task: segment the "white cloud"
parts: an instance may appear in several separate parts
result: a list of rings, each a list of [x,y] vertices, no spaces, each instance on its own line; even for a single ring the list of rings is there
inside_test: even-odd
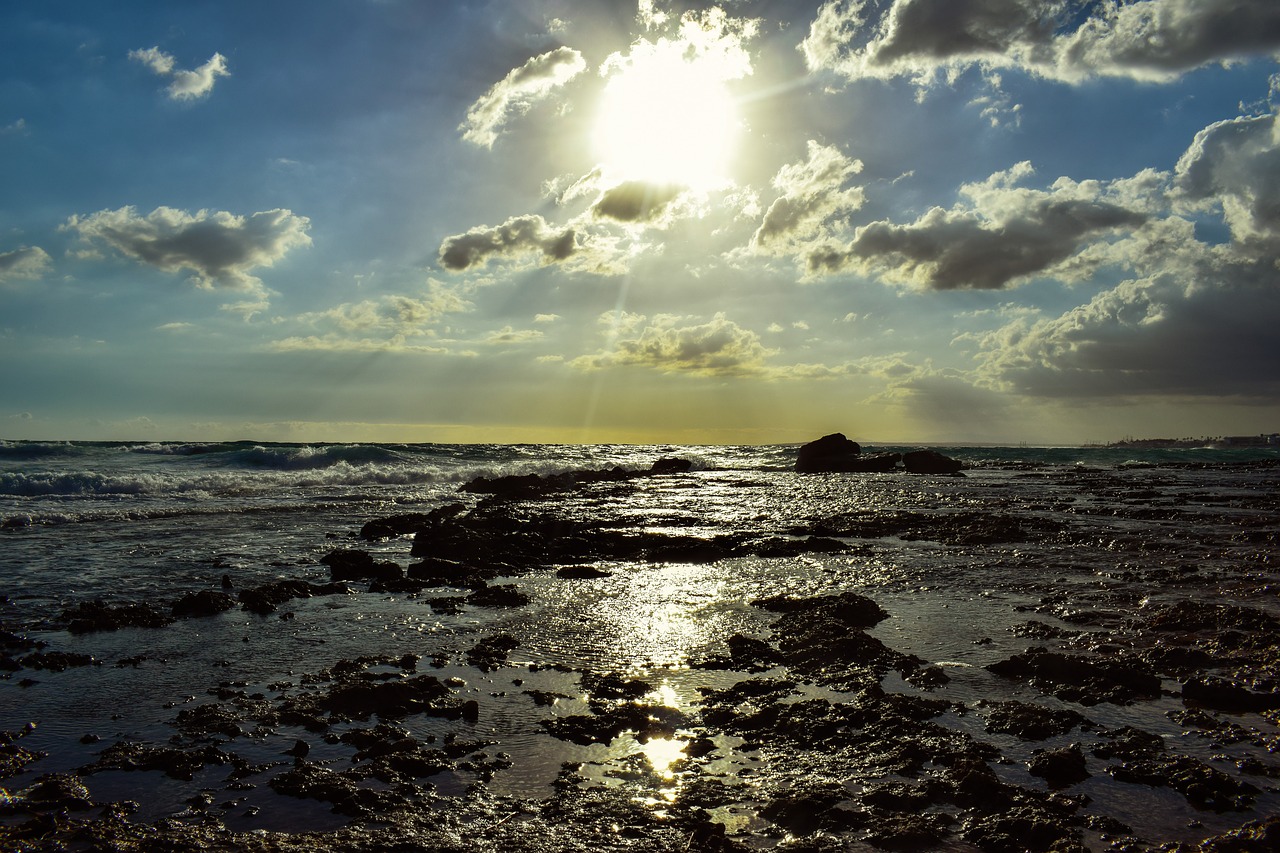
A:
[[[73,215],[60,229],[77,232],[85,241],[102,243],[137,261],[167,272],[190,271],[196,284],[203,289],[226,288],[262,293],[262,282],[252,274],[253,270],[272,266],[294,248],[310,245],[309,220],[282,208],[243,216],[223,211],[200,210],[196,214],[161,206],[143,217],[131,205],[114,210],[104,210],[85,216]]]
[[[8,252],[0,253],[0,283],[17,279],[37,279],[43,276],[49,268],[51,261],[49,255],[40,247],[29,247],[23,246]]]
[[[1274,113],[1261,116],[1243,117],[1216,123],[1199,132],[1177,164],[1176,185],[1180,200],[1195,208],[1212,210],[1220,207],[1235,241],[1246,246],[1280,251],[1280,119]]]
[[[491,148],[512,115],[523,115],[536,103],[550,95],[554,90],[568,82],[586,69],[585,61],[579,52],[567,47],[563,47],[529,59],[524,65],[509,72],[505,78],[493,86],[468,109],[465,120],[459,127],[464,139],[482,147]]]
[[[757,333],[742,328],[719,312],[707,323],[680,326],[681,318],[663,314],[649,319],[636,315],[619,316],[612,312],[602,317],[602,324],[619,330],[611,346],[601,353],[575,359],[571,365],[580,369],[599,369],[616,365],[634,365],[647,367],[666,373],[684,373],[708,376],[760,376],[766,373],[765,359],[777,352],[763,346]]]
[[[829,236],[832,228],[843,224],[843,217],[861,207],[866,197],[861,187],[846,184],[863,169],[861,161],[849,158],[833,146],[827,146],[811,140],[807,144],[807,160],[783,166],[773,178],[773,186],[782,193],[768,208],[751,241],[753,250],[762,254],[789,255],[799,248]]]
[[[221,53],[216,53],[202,65],[192,70],[178,69],[174,57],[154,46],[150,48],[130,51],[129,58],[145,65],[157,75],[171,78],[167,91],[169,97],[174,100],[191,100],[206,96],[211,92],[218,77],[229,76],[225,57]]]
[[[542,324],[554,323],[562,319],[561,315],[550,313],[540,313],[535,315],[533,320],[535,323]]]

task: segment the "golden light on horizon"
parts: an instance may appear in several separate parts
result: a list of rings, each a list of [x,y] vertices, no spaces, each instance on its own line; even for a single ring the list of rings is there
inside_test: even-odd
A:
[[[713,64],[688,60],[678,54],[667,53],[648,54],[617,71],[606,83],[594,128],[593,145],[608,180],[673,185],[704,191],[728,184],[729,166],[735,151],[741,123],[735,103],[719,73]]]

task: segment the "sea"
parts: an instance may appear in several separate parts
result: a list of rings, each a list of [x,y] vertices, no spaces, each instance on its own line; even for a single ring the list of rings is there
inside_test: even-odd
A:
[[[0,628],[67,652],[91,655],[100,665],[0,677],[0,732],[32,727],[22,743],[46,756],[0,786],[14,791],[45,773],[84,769],[105,745],[122,740],[163,744],[175,737],[174,715],[231,682],[269,697],[347,656],[412,653],[449,659],[443,668],[482,700],[484,731],[513,762],[489,784],[509,796],[543,797],[565,761],[586,761],[614,785],[609,760],[625,758],[635,741],[586,747],[550,739],[505,671],[483,674],[464,664],[464,653],[479,637],[502,632],[520,640],[509,659],[529,683],[575,695],[573,670],[626,673],[660,683],[676,700],[695,705],[699,689],[733,678],[694,667],[734,632],[767,637],[769,616],[748,603],[773,594],[806,595],[850,589],[872,598],[893,616],[873,631],[887,645],[944,667],[952,680],[935,694],[972,708],[993,699],[1043,700],[1034,690],[1001,682],[983,668],[1032,644],[1016,628],[1030,619],[1103,633],[1136,610],[1189,593],[1280,615],[1275,538],[1280,448],[932,446],[964,464],[963,476],[796,474],[796,445],[765,446],[0,441]],[[85,601],[168,603],[191,591],[249,587],[282,579],[329,580],[322,556],[337,548],[364,548],[404,566],[412,562],[409,537],[367,544],[354,537],[367,520],[482,499],[460,488],[475,478],[621,468],[640,471],[670,456],[693,463],[688,473],[630,480],[625,488],[588,488],[543,498],[557,513],[648,533],[782,535],[823,517],[882,519],[842,554],[736,558],[711,563],[605,566],[607,578],[567,584],[550,573],[514,579],[532,601],[525,607],[437,613],[412,594],[364,594],[290,601],[288,620],[233,610],[215,617],[181,620],[168,627],[70,635],[60,614]],[[212,791],[232,829],[317,829],[344,823],[323,804],[277,797],[265,787],[233,796],[215,767],[187,782],[148,772],[109,770],[84,774],[95,797],[140,802],[135,819],[154,820],[190,812],[192,796]],[[1272,791],[1249,814],[1206,813],[1166,790],[1097,777],[1084,785],[1112,816],[1155,842],[1194,841],[1280,807]],[[1275,762],[1266,748],[1211,743],[1170,720],[1181,704],[1167,697],[1137,706],[1099,706],[1088,711],[1101,726],[1131,725],[1159,733],[1206,762],[1223,753]],[[1060,531],[1015,541],[939,541],[907,522],[961,514],[1018,520],[1028,530]],[[265,761],[294,740],[284,731],[247,739],[240,747]],[[998,743],[1012,766],[1042,744]],[[1173,587],[1163,581],[1190,566],[1203,583]],[[948,719],[989,740],[977,714]],[[1275,745],[1275,725],[1255,714],[1241,724],[1258,728]],[[342,761],[344,746],[318,745],[312,757]],[[464,790],[468,779],[434,780],[439,791]],[[903,452],[915,446],[864,446],[864,452]]]

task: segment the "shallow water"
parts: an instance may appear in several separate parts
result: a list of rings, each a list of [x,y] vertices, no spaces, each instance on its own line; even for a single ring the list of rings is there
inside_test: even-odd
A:
[[[1024,769],[1035,751],[1089,739],[1081,730],[1036,743],[986,731],[984,702],[1014,700],[1082,712],[1099,731],[1129,725],[1163,737],[1171,748],[1241,779],[1234,763],[1251,758],[1275,767],[1276,724],[1256,713],[1230,719],[1257,740],[1222,744],[1169,718],[1184,708],[1173,678],[1159,700],[1080,707],[984,669],[1038,644],[1077,651],[1146,643],[1133,620],[1164,602],[1190,599],[1239,604],[1278,616],[1275,524],[1280,473],[1268,452],[943,448],[972,465],[963,478],[890,475],[812,476],[789,471],[790,448],[605,448],[350,446],[32,445],[8,442],[0,452],[0,570],[6,578],[0,625],[62,652],[92,655],[100,664],[57,672],[22,670],[0,679],[0,731],[38,724],[22,745],[49,754],[2,784],[13,792],[45,773],[82,769],[117,740],[160,745],[184,738],[174,724],[181,710],[217,701],[219,685],[271,702],[306,689],[308,678],[347,658],[419,654],[419,671],[455,680],[457,695],[480,703],[477,722],[418,716],[398,722],[424,743],[464,737],[510,759],[486,784],[495,795],[544,799],[566,763],[580,763],[585,783],[631,788],[655,810],[677,802],[691,772],[678,762],[695,729],[642,744],[629,734],[586,746],[551,737],[542,720],[590,712],[580,673],[621,673],[654,684],[663,702],[696,718],[703,688],[724,689],[754,674],[697,667],[735,633],[768,639],[775,616],[749,602],[782,593],[799,599],[852,590],[875,600],[892,616],[868,632],[887,646],[941,667],[951,681],[926,692],[890,672],[885,689],[957,703],[937,721],[999,749],[1002,779],[1040,791],[1045,784]],[[694,459],[691,474],[600,484],[519,503],[512,515],[586,521],[640,534],[791,536],[826,518],[857,524],[843,553],[736,557],[708,563],[599,562],[609,577],[569,581],[543,571],[508,579],[531,599],[526,606],[437,613],[429,599],[466,592],[370,593],[293,600],[268,617],[237,610],[159,628],[73,635],[57,628],[63,608],[87,600],[168,602],[230,576],[237,589],[285,578],[324,583],[330,572],[317,559],[335,547],[362,547],[403,566],[412,562],[409,537],[368,545],[349,538],[366,520],[477,498],[455,491],[470,477],[614,466],[644,468],[661,455]],[[216,741],[261,769],[245,790],[228,788],[227,768],[207,767],[187,782],[152,771],[101,770],[84,775],[96,799],[144,802],[136,821],[189,813],[191,799],[205,791],[231,829],[318,830],[348,822],[325,804],[275,795],[264,781],[293,763],[282,753],[300,738],[313,742],[308,758],[338,769],[350,765],[353,748],[285,725]],[[1088,812],[1117,818],[1150,843],[1197,840],[1280,809],[1274,779],[1250,777],[1263,791],[1250,812],[1204,812],[1170,789],[1117,782],[1104,772],[1107,762],[1090,757],[1091,777],[1069,790],[1092,798]],[[797,772],[769,743],[741,751],[741,738],[717,734],[718,751],[696,771],[742,790],[740,805],[712,812],[756,847],[774,844],[754,808]],[[504,667],[486,673],[465,661],[479,639],[499,634],[517,639]],[[1027,535],[1010,541],[964,540],[960,519],[1018,523]],[[461,796],[477,777],[454,771],[428,780],[440,796]],[[1018,632],[1030,620],[1071,633],[1061,640],[1036,640]],[[795,700],[842,697],[821,684],[801,684]],[[560,695],[552,705],[537,705],[527,690]]]

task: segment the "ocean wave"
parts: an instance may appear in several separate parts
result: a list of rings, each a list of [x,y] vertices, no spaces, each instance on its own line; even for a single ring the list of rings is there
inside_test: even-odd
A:
[[[232,464],[258,469],[281,470],[287,471],[324,468],[341,465],[366,465],[394,463],[402,459],[401,455],[386,446],[374,444],[346,444],[342,445],[257,445],[232,452],[227,460]]]
[[[83,446],[70,442],[45,442],[0,440],[0,460],[24,460],[84,455]]]

